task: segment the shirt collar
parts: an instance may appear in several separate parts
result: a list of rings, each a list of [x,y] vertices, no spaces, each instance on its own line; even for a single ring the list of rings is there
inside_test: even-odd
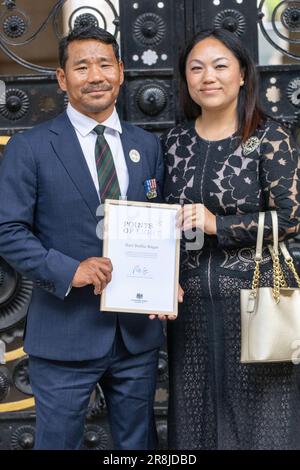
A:
[[[73,126],[83,137],[87,136],[91,132],[92,132],[96,125],[100,124],[100,123],[95,120],[77,111],[69,102],[66,111],[69,118]],[[110,130],[117,132],[121,134],[122,133],[122,129],[119,117],[115,107],[112,113],[105,121],[101,122],[101,124]]]

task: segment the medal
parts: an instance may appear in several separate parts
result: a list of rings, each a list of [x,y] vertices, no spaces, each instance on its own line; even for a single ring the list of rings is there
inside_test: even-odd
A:
[[[147,179],[144,183],[144,187],[146,195],[146,196],[148,199],[152,199],[157,197],[157,186],[156,179],[154,178],[152,179]]]

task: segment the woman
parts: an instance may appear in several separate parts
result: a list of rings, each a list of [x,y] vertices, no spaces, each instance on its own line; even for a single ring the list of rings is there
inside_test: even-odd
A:
[[[257,77],[254,63],[237,37],[227,30],[203,31],[195,36],[185,49],[180,62],[183,104],[188,123],[174,128],[163,139],[167,170],[165,186],[165,196],[168,203],[183,203],[181,223],[188,239],[182,241],[181,265],[181,284],[184,291],[184,302],[180,306],[178,319],[168,323],[170,389],[169,420],[169,444],[171,449],[281,449],[300,448],[300,368],[290,363],[240,364],[240,288],[250,288],[254,267],[254,251],[259,211],[266,211],[265,242],[271,239],[270,208],[278,212],[280,239],[298,235],[300,226],[299,167],[298,151],[287,132],[277,123],[266,117],[259,107]],[[261,278],[261,283],[272,285],[272,262],[265,249]],[[197,244],[190,241],[191,229],[196,231]],[[291,285],[291,276],[286,272],[286,280]],[[202,247],[200,229],[205,233]]]

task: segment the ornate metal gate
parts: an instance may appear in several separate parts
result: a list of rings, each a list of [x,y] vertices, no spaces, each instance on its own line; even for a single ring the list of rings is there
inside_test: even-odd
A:
[[[268,47],[281,52],[284,58],[293,60],[295,64],[258,65],[261,78],[261,97],[266,110],[289,125],[298,137],[300,118],[300,54],[296,53],[299,46],[298,35],[300,31],[300,1],[280,0],[191,0],[121,0],[118,13],[117,2],[110,0],[79,1],[65,0],[49,0],[48,13],[36,27],[31,26],[34,14],[29,12],[30,1],[5,0],[0,7],[0,47],[3,56],[24,69],[12,75],[5,74],[5,69],[0,72],[0,153],[11,134],[28,128],[61,112],[67,104],[66,96],[58,89],[54,74],[54,67],[28,60],[19,52],[39,42],[46,46],[41,37],[47,30],[51,29],[53,44],[68,28],[92,22],[108,29],[116,35],[120,34],[121,49],[126,71],[126,79],[119,102],[119,111],[123,118],[158,134],[172,126],[181,119],[177,96],[178,86],[177,64],[180,47],[194,32],[210,26],[225,27],[242,38],[258,64],[259,60],[258,34],[259,30]],[[31,282],[14,271],[5,261],[0,259],[0,449],[31,449],[34,442],[34,405],[28,377],[27,358],[22,348],[23,327],[32,289]],[[84,447],[88,449],[108,449],[111,443],[106,417],[105,402],[98,386],[92,396],[87,417]],[[167,381],[167,353],[162,349],[160,357],[155,408],[161,449],[166,447]],[[269,22],[264,13],[269,5]]]

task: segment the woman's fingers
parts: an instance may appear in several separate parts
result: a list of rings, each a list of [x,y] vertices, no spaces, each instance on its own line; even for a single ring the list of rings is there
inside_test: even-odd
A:
[[[158,319],[162,321],[167,320],[175,320],[177,317],[177,315],[171,315],[155,314],[150,314],[149,317],[150,320]]]
[[[186,231],[196,227],[203,229],[204,223],[204,217],[205,209],[203,204],[185,204],[180,210],[177,217],[177,225],[184,231]]]
[[[178,290],[178,302],[181,303],[183,302],[184,291],[179,283]]]

